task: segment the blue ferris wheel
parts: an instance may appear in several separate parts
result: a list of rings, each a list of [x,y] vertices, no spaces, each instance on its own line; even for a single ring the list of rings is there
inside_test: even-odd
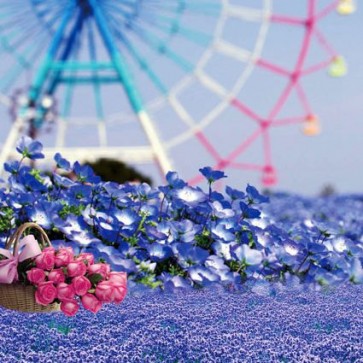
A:
[[[74,102],[92,102],[95,106],[95,113],[98,120],[99,150],[94,147],[67,147],[65,141],[65,128],[70,122],[64,121],[59,124],[57,146],[65,154],[78,155],[81,159],[84,155],[97,154],[102,148],[106,156],[109,152],[115,156],[126,154],[128,159],[144,160],[154,158],[163,173],[172,168],[170,161],[143,100],[142,87],[132,77],[136,67],[162,97],[169,93],[170,87],[163,81],[159,65],[152,64],[145,52],[161,55],[185,74],[191,72],[195,65],[176,50],[172,42],[176,34],[198,47],[205,48],[212,39],[211,35],[200,30],[193,29],[186,24],[185,13],[195,23],[200,18],[210,18],[214,24],[221,10],[221,2],[213,0],[195,2],[182,0],[169,2],[154,0],[88,0],[46,1],[38,0],[24,1],[16,0],[11,2],[0,1],[0,17],[6,20],[1,23],[1,48],[15,59],[15,63],[11,64],[0,84],[2,102],[12,106],[15,122],[4,149],[9,151],[15,139],[25,128],[32,137],[36,137],[45,124],[57,119],[66,120],[70,119],[74,91],[76,87],[85,85],[93,89],[93,100],[78,100]],[[108,141],[105,122],[106,118],[101,92],[103,85],[117,84],[121,87],[132,111],[140,124],[149,144],[148,148],[124,147],[107,150]],[[56,111],[56,92],[63,87],[63,102],[61,111]],[[31,80],[22,88],[17,88],[18,81],[25,72]],[[8,97],[8,91],[15,87],[15,91],[12,97]]]
[[[232,167],[262,172],[266,181],[273,172],[270,153],[266,149],[262,160],[252,164],[239,157],[257,137],[263,137],[265,146],[269,144],[267,132],[274,121],[278,125],[285,124],[280,120],[268,120],[255,114],[241,98],[242,90],[256,67],[275,68],[261,58],[269,26],[277,22],[300,26],[306,24],[306,15],[312,18],[328,14],[337,5],[349,7],[350,1],[329,1],[325,9],[319,9],[315,0],[306,0],[307,13],[301,15],[301,23],[289,24],[288,17],[278,17],[273,12],[273,0],[46,0],[0,0],[0,50],[2,57],[0,71],[0,102],[10,108],[13,121],[7,137],[1,148],[0,164],[12,157],[12,151],[19,136],[25,133],[44,141],[46,157],[58,152],[69,159],[90,160],[100,157],[116,158],[135,164],[154,164],[162,175],[173,169],[183,170],[192,164],[194,172],[201,166],[210,165],[220,168]],[[242,136],[235,145],[228,141],[232,132]],[[336,62],[336,56],[327,45],[328,62]],[[297,121],[303,121],[312,115],[305,115]],[[195,175],[189,173],[182,177],[191,178]],[[44,132],[52,128],[51,135]],[[246,126],[253,119],[253,126]]]

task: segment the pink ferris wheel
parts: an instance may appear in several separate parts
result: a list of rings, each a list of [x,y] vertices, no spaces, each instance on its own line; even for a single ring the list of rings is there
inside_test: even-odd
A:
[[[0,15],[5,19],[0,31],[4,67],[0,71],[0,103],[11,106],[14,122],[0,155],[0,163],[8,159],[18,136],[30,129],[44,144],[46,157],[59,151],[65,158],[90,161],[99,157],[118,158],[141,168],[152,175],[163,175],[170,170],[177,170],[181,177],[196,185],[201,179],[198,168],[208,165],[221,170],[229,169],[259,174],[262,185],[269,186],[277,183],[277,173],[273,158],[273,132],[291,124],[300,124],[305,135],[314,135],[320,131],[319,120],[311,106],[303,82],[303,78],[325,68],[331,76],[340,77],[346,73],[345,60],[333,48],[320,28],[320,22],[336,11],[345,16],[355,10],[354,0],[302,0],[296,3],[268,0],[187,0],[163,1],[159,0],[123,2],[119,0],[37,1],[18,0],[12,4],[4,0],[0,0]],[[26,28],[22,24],[26,13]],[[31,44],[27,41],[31,35],[33,40]],[[51,128],[50,134],[44,133]]]

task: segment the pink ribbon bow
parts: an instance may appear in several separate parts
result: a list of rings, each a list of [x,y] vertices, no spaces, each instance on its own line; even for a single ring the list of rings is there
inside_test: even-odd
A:
[[[26,259],[38,256],[41,252],[39,245],[33,235],[28,235],[21,240],[15,251],[15,257],[9,250],[0,248],[0,253],[9,259],[7,259],[0,261],[0,283],[10,284],[18,280],[18,273],[17,269],[18,263]],[[19,255],[18,252],[24,245],[24,248]]]

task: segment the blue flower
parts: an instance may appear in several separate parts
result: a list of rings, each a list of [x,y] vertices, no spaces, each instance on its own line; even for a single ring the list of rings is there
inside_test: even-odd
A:
[[[205,262],[209,255],[209,252],[202,248],[188,244],[182,243],[175,243],[173,246],[173,250],[175,250],[178,256],[178,261],[181,266],[185,268],[192,265],[201,264]]]
[[[56,153],[54,157],[55,162],[57,163],[57,167],[62,169],[66,171],[71,171],[72,169],[70,162],[62,157],[60,153]]]
[[[204,264],[207,268],[219,277],[220,281],[225,283],[229,282],[235,284],[233,283],[238,283],[238,280],[240,280],[240,276],[237,274],[237,275],[230,271],[230,268],[224,264],[224,258],[213,255],[210,255],[206,260]]]
[[[242,217],[248,219],[259,218],[261,213],[259,210],[251,207],[247,204],[242,201],[239,204],[242,213]]]
[[[34,203],[34,205],[30,205],[25,208],[26,213],[30,221],[34,222],[38,224],[42,227],[46,229],[51,229],[56,221],[59,219],[59,212],[62,206],[59,202],[50,202],[43,200]]]
[[[53,176],[54,184],[60,186],[64,188],[68,188],[71,186],[75,184],[75,182],[74,182],[70,179],[57,174],[58,173],[53,173],[52,178]]]
[[[209,198],[205,195],[205,194],[200,188],[196,188],[188,186],[186,186],[180,189],[179,190],[178,188],[175,194],[178,199],[187,205],[193,207],[203,202]]]
[[[28,158],[33,160],[38,159],[44,158],[44,154],[42,152],[43,147],[41,143],[38,141],[33,140],[33,139],[28,136],[22,136],[18,141],[16,145],[16,149],[24,158]]]
[[[248,265],[258,265],[262,262],[263,258],[263,256],[262,252],[255,249],[250,248],[248,245],[243,244],[243,245],[236,246],[231,248],[231,254],[238,260],[244,262]]]
[[[20,163],[18,160],[12,160],[14,161],[9,161],[5,163],[4,164],[4,170],[12,174],[17,174],[21,164]]]
[[[179,290],[190,290],[192,287],[190,282],[186,281],[187,280],[180,276],[173,276],[173,278],[170,274],[166,273],[164,273],[160,275],[160,281],[163,281],[164,285],[164,291],[167,292],[175,293]]]
[[[215,170],[214,171],[210,166],[199,169],[199,170],[203,176],[207,179],[208,183],[211,184],[220,179],[227,177],[223,171]]]
[[[148,246],[148,250],[150,257],[151,261],[160,262],[172,256],[173,255],[173,251],[172,250],[169,246],[158,243],[151,244],[153,245]]]
[[[170,241],[181,241],[187,243],[193,242],[195,238],[195,236],[198,232],[200,228],[192,223],[193,222],[185,218],[185,220],[173,222],[170,222],[170,230],[171,234],[169,238]]]
[[[84,165],[82,166],[79,162],[75,162],[73,167],[73,171],[75,174],[79,182],[83,183],[88,182],[86,183],[96,184],[100,182],[101,178],[95,175],[95,174],[92,168],[88,165]]]
[[[217,238],[222,240],[224,242],[230,242],[235,240],[236,238],[233,232],[229,229],[227,229],[225,223],[221,222],[215,226],[211,228],[212,235]]]
[[[213,212],[216,217],[221,218],[227,218],[231,217],[235,215],[235,213],[230,207],[229,203],[223,202],[224,203],[217,201],[213,201],[211,207],[212,205]]]
[[[255,187],[252,186],[248,184],[247,189],[246,187],[246,192],[249,199],[249,203],[251,204],[258,203],[265,203],[269,201],[268,197],[262,196]]]
[[[357,284],[363,284],[363,269],[361,260],[358,258],[354,258],[351,264],[351,266],[349,272],[350,273],[349,280],[354,283]]]
[[[140,217],[136,212],[131,209],[124,209],[122,210],[116,210],[114,214],[113,214],[116,219],[125,226],[130,226],[137,223],[138,224],[141,218]]]
[[[226,260],[230,260],[232,259],[231,250],[232,246],[234,246],[238,244],[233,242],[231,243],[225,243],[219,240],[217,240],[217,241],[213,243],[211,247],[216,255],[222,257]]]
[[[171,171],[166,174],[166,181],[167,181],[169,186],[173,188],[179,189],[185,186],[186,186],[186,184],[183,180],[179,178],[178,174],[175,172],[174,172]]]
[[[200,266],[193,266],[188,269],[188,273],[191,279],[195,282],[203,284],[207,284],[211,282],[220,281],[220,280],[219,276],[206,267]]]
[[[232,200],[243,199],[244,199],[246,195],[243,192],[236,189],[229,187],[231,186],[226,186],[226,193]]]

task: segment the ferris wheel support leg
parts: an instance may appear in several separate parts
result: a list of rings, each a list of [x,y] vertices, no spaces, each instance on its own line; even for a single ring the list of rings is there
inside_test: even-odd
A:
[[[137,115],[139,121],[147,137],[161,171],[163,175],[172,170],[172,166],[167,154],[150,117],[145,109],[140,95],[132,79],[131,74],[118,49],[115,45],[112,33],[110,30],[105,17],[96,0],[89,0],[89,5],[92,7],[95,20],[103,39],[105,45],[113,64],[115,70],[120,78],[129,101],[134,111]]]
[[[149,140],[157,160],[160,171],[163,176],[169,171],[173,170],[172,166],[160,141],[155,129],[149,116],[147,112],[142,110],[137,115],[140,122]]]
[[[4,163],[9,160],[12,153],[13,153],[15,144],[19,137],[22,133],[22,129],[24,125],[24,120],[21,118],[17,118],[13,124],[9,134],[4,144],[3,145],[0,155],[0,175],[3,176],[5,171],[4,168]]]

